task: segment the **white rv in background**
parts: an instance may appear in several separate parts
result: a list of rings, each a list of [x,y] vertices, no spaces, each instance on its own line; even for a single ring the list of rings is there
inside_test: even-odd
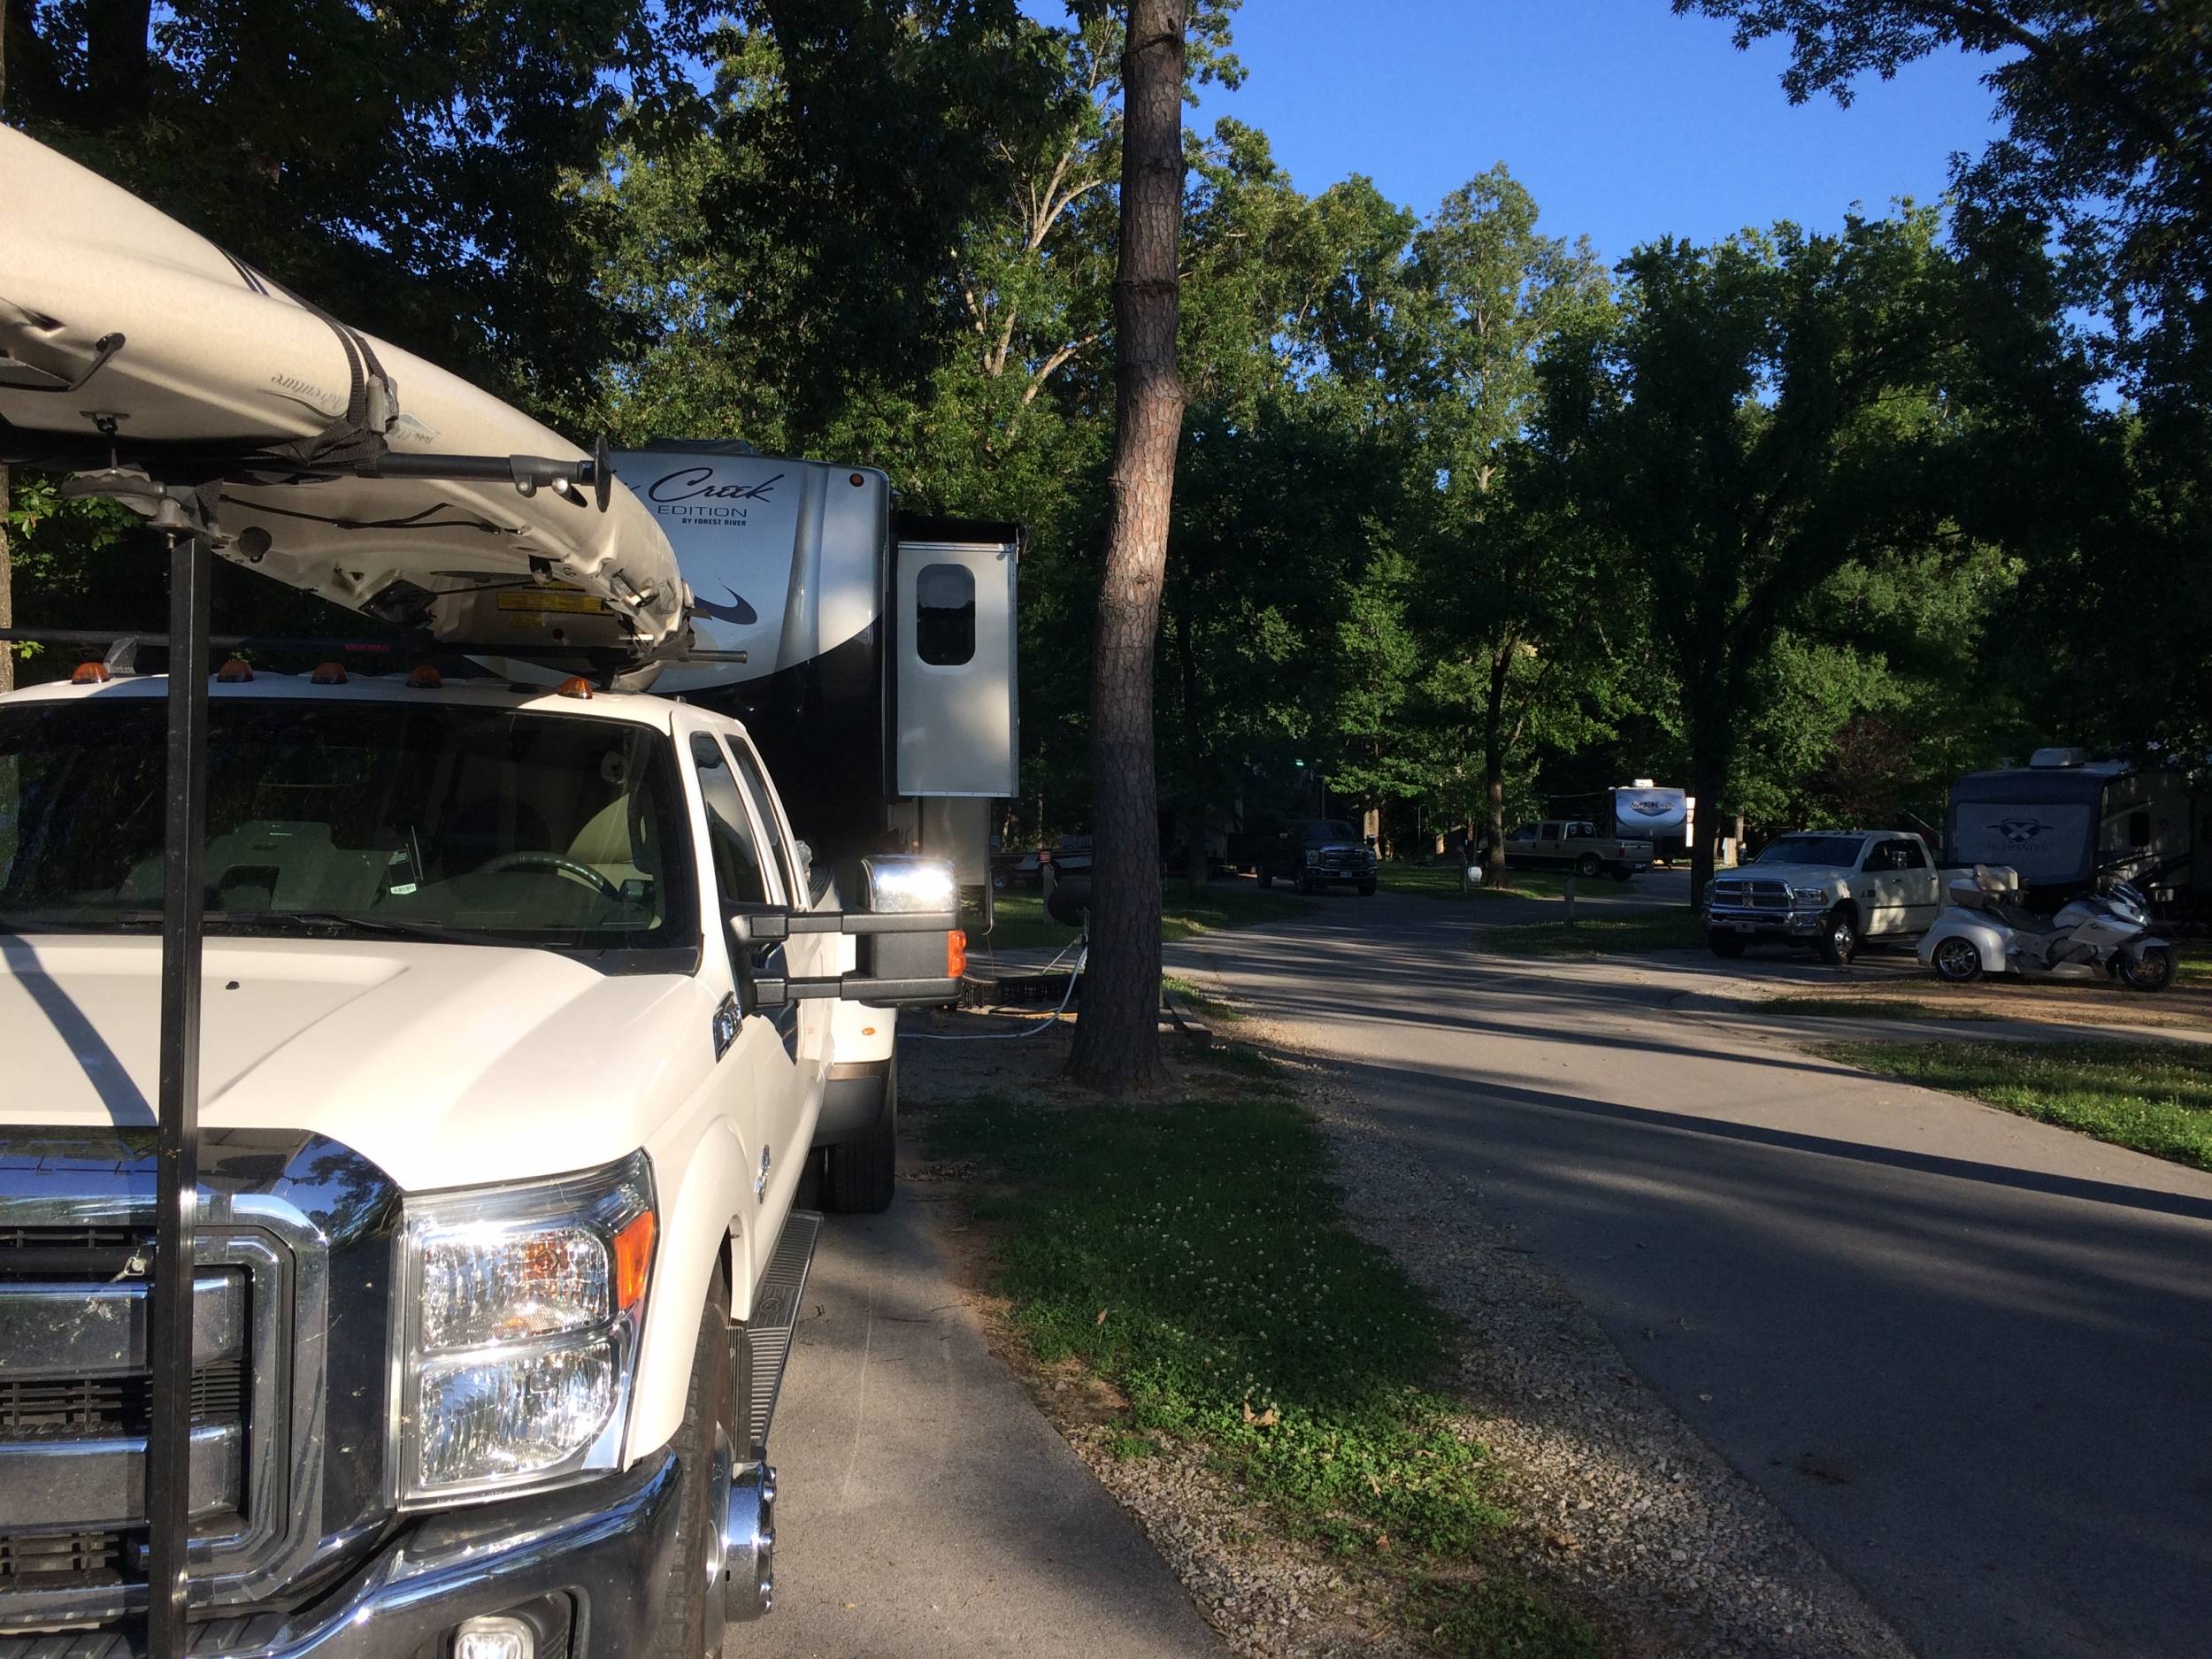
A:
[[[991,805],[1017,795],[1018,759],[1016,601],[1023,531],[1010,523],[929,517],[902,511],[879,469],[764,455],[743,443],[657,440],[648,449],[615,454],[615,469],[666,534],[692,594],[694,646],[715,657],[742,652],[743,662],[672,663],[654,681],[654,690],[743,718],[779,779],[796,830],[826,866],[870,851],[915,851],[955,863],[965,907],[988,923]]]

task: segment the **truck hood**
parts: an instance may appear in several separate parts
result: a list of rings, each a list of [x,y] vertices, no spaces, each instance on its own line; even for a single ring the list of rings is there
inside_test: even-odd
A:
[[[635,1150],[648,1131],[641,1110],[672,1087],[688,1094],[714,1059],[708,1018],[686,1019],[699,995],[692,979],[678,975],[604,975],[577,961],[537,949],[413,942],[215,939],[204,947],[200,1119],[203,1128],[307,1129],[353,1148],[408,1189],[468,1184],[484,1171],[509,1178],[587,1168]],[[160,949],[157,937],[0,934],[0,1042],[7,1074],[0,1125],[151,1126],[158,1079]]]
[[[1716,881],[1743,880],[1778,881],[1801,887],[1829,887],[1847,878],[1845,872],[1832,867],[1789,864],[1758,864],[1740,866],[1717,873]]]

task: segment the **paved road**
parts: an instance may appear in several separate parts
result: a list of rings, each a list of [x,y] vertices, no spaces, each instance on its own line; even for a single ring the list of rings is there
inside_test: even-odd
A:
[[[1203,1659],[1225,1652],[1175,1578],[987,1348],[948,1276],[928,1188],[903,1182],[893,1210],[880,1217],[831,1217],[824,1231],[771,1443],[780,1476],[776,1610],[731,1645],[749,1659]]]
[[[1948,1097],[1879,1082],[1828,1064],[1744,1027],[1677,1008],[1716,978],[1709,958],[1544,965],[1480,957],[1470,948],[1470,906],[1385,897],[1334,901],[1321,917],[1171,952],[1351,1063],[1384,1119],[1441,1167],[1475,1181],[1487,1206],[1586,1301],[1638,1370],[1742,1472],[1763,1488],[1929,1659],[2212,1655],[2212,1178]]]

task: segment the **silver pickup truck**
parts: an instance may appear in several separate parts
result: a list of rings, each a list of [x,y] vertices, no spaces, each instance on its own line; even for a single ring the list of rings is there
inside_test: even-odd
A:
[[[1705,923],[1709,944],[1716,956],[1736,958],[1753,941],[1772,941],[1814,949],[1833,966],[1848,963],[1866,938],[1914,939],[1933,924],[1942,898],[1936,862],[1920,836],[1900,830],[1798,832],[1770,841],[1749,864],[1714,878],[1706,898]]]

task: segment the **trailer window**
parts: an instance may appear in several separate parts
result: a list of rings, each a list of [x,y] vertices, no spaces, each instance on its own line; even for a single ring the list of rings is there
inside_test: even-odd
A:
[[[931,665],[956,666],[970,663],[975,656],[977,626],[976,586],[972,572],[959,565],[939,563],[922,566],[916,577],[916,648],[921,661]]]

